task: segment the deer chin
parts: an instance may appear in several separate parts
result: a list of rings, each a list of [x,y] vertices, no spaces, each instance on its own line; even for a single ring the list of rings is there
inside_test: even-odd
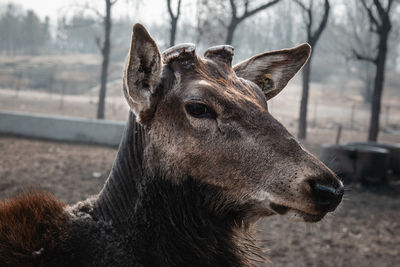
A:
[[[259,210],[254,212],[249,213],[244,219],[245,225],[252,225],[256,223],[259,220],[265,217],[268,217],[276,214],[274,211],[267,209],[260,210],[262,209]]]
[[[320,221],[326,214],[326,212],[311,213],[301,210],[287,206],[281,205],[271,202],[269,205],[270,209],[274,211],[275,213],[283,216],[288,218],[293,221],[298,221],[309,222],[311,223]]]
[[[302,209],[297,206],[296,208],[288,203],[283,203],[270,194],[266,191],[259,191],[253,199],[258,203],[258,208],[263,212],[258,212],[258,214],[262,214],[258,218],[263,217],[274,215],[280,215],[285,217],[292,221],[310,222],[311,223],[320,221],[326,214],[328,212],[323,212],[315,211],[307,209]],[[263,214],[267,215],[262,215]]]
[[[294,208],[288,207],[290,206],[279,205],[272,202],[268,202],[268,204],[257,205],[258,207],[247,215],[244,221],[246,225],[252,225],[256,223],[260,219],[271,216],[276,215],[280,215],[292,221],[302,222],[313,223],[320,221],[327,213],[317,213],[313,214]]]

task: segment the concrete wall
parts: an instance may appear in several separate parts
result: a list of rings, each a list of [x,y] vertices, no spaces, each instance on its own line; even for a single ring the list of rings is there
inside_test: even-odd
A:
[[[125,123],[119,122],[87,119],[71,117],[56,116],[52,116],[18,112],[12,112],[0,111],[0,133],[53,140],[91,143],[109,145],[115,146],[119,145],[124,129]]]

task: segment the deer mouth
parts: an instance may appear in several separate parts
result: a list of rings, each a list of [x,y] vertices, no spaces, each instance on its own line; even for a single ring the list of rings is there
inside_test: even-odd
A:
[[[245,220],[246,224],[250,225],[253,224],[262,218],[271,216],[275,215],[279,215],[284,216],[293,221],[300,221],[310,223],[314,223],[320,221],[325,216],[327,212],[315,212],[311,213],[310,211],[300,210],[300,209],[284,205],[273,203],[275,202],[269,202],[268,204],[256,205],[256,208],[249,213]]]
[[[311,213],[303,210],[301,210],[287,206],[278,204],[271,202],[269,206],[271,210],[277,214],[290,217],[292,219],[297,220],[299,219],[304,221],[305,222],[317,222],[321,220],[326,214],[326,212]]]

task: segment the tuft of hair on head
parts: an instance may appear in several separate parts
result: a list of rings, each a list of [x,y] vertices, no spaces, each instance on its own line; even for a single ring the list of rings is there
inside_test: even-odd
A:
[[[51,263],[51,257],[55,250],[58,240],[65,230],[67,220],[67,216],[64,210],[65,205],[54,197],[52,194],[36,189],[30,189],[15,196],[4,201],[0,201],[0,266],[39,266],[43,263],[45,258],[47,263]]]
[[[175,60],[179,61],[196,58],[196,48],[194,44],[190,43],[184,43],[182,44],[176,45],[167,49],[167,50],[163,51],[162,56],[164,65],[165,64],[169,64]]]
[[[232,65],[232,61],[234,54],[234,49],[232,46],[228,45],[217,45],[219,46],[214,46],[207,49],[204,54],[205,57],[210,59],[215,60],[226,63],[230,68]]]

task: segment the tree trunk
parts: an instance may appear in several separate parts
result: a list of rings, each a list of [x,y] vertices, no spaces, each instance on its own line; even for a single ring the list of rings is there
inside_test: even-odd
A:
[[[377,141],[379,130],[379,118],[381,107],[381,98],[383,89],[384,81],[385,67],[387,50],[387,46],[388,32],[384,32],[380,35],[380,39],[378,49],[378,55],[376,65],[376,72],[374,84],[374,88],[372,98],[371,111],[369,132],[368,137],[368,141]]]
[[[298,137],[300,139],[306,139],[307,121],[307,110],[309,90],[309,84],[310,80],[311,68],[312,54],[311,54],[306,64],[303,68],[302,72],[303,76],[303,84],[301,101],[300,106],[299,126]],[[308,22],[306,22],[307,37],[307,41],[314,50],[315,54],[315,47],[319,39],[327,24],[328,20],[330,7],[329,0],[325,0],[323,17],[320,23],[315,31],[313,33],[313,26],[312,24],[313,20],[312,1],[309,8],[305,7],[305,5],[298,1],[296,1],[300,6],[306,13],[308,17]]]
[[[174,46],[175,45],[176,31],[177,27],[177,23],[178,19],[175,19],[171,18],[171,22],[170,39],[170,46]]]
[[[105,119],[105,100],[106,94],[107,78],[109,62],[110,50],[111,46],[110,41],[111,28],[112,24],[111,19],[111,9],[112,5],[111,0],[106,0],[106,15],[104,19],[104,41],[101,53],[102,53],[102,61],[100,81],[100,86],[98,106],[97,113],[97,119]]]
[[[308,61],[304,66],[302,70],[302,94],[300,106],[300,114],[299,121],[298,138],[301,139],[306,139],[307,121],[307,110],[308,104],[309,86],[311,70],[311,62],[312,58],[311,55]]]
[[[374,79],[373,75],[373,71],[370,67],[375,67],[375,65],[368,62],[367,63],[363,63],[365,67],[365,77],[364,81],[365,85],[364,98],[364,103],[371,104],[372,99],[373,85]],[[366,48],[367,46],[367,51],[371,51],[373,48],[373,36],[372,34],[368,34],[365,44]]]
[[[366,67],[364,81],[365,88],[363,93],[363,97],[364,103],[369,104],[370,104],[372,99],[373,85],[374,80],[372,76],[371,69],[371,64],[367,64]]]
[[[234,32],[236,28],[238,23],[236,21],[232,21],[229,25],[227,29],[227,35],[226,39],[225,44],[231,45],[233,40]]]

